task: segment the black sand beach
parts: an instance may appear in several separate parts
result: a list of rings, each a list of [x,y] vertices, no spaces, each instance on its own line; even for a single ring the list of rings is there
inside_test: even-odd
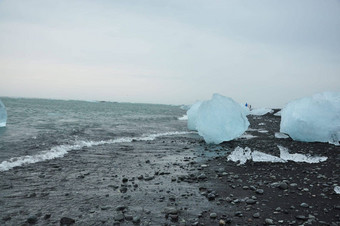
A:
[[[290,139],[276,139],[273,134],[279,131],[280,118],[271,114],[263,116],[248,116],[252,129],[261,129],[269,132],[262,133],[257,130],[246,132],[257,137],[250,139],[240,139],[217,145],[208,145],[196,134],[178,135],[158,138],[153,141],[137,141],[129,143],[110,144],[98,146],[95,151],[89,147],[69,152],[65,157],[14,168],[8,171],[0,172],[0,225],[7,225],[172,225],[340,225],[340,195],[335,193],[334,187],[340,185],[339,181],[340,147],[324,143],[306,143],[294,141]],[[328,157],[327,161],[314,164],[289,162],[285,163],[274,163],[248,162],[243,165],[227,161],[227,156],[238,146],[279,156],[278,145],[288,148],[291,152]]]

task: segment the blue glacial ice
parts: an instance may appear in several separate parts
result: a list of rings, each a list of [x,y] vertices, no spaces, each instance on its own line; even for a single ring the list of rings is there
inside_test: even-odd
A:
[[[187,112],[187,119],[188,117],[187,125],[189,130],[197,130],[196,126],[197,124],[197,122],[198,110],[202,102],[201,101],[197,101],[199,102],[194,103]]]
[[[281,117],[280,132],[288,134],[292,139],[307,142],[327,142],[338,145],[340,140],[340,92],[324,92],[308,97],[296,100],[289,103],[287,105],[281,112]]]
[[[7,118],[7,112],[5,107],[1,100],[0,101],[0,127],[4,127],[6,126]]]
[[[249,122],[246,116],[247,114],[246,110],[240,106],[240,104],[236,102],[232,99],[218,94],[214,94],[211,100],[204,101],[200,103],[197,103],[192,106],[187,113],[188,117],[188,128],[191,130],[197,130],[207,143],[217,144],[227,141],[232,140],[242,135],[248,128]]]

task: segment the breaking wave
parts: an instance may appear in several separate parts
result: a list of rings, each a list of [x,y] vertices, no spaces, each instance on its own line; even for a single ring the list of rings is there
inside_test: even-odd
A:
[[[125,137],[103,141],[77,141],[71,145],[60,145],[53,147],[49,150],[43,151],[37,154],[17,157],[15,157],[0,163],[0,171],[6,171],[18,166],[49,160],[62,157],[70,151],[75,150],[79,150],[85,147],[89,147],[106,144],[124,143],[128,143],[134,141],[150,141],[155,139],[159,137],[165,136],[180,135],[188,134],[191,132],[180,132],[174,131],[176,132],[169,132],[152,134],[144,136],[138,137]]]

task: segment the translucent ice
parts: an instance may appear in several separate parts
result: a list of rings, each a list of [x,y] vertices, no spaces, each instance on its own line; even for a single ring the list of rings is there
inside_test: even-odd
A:
[[[302,162],[311,163],[316,163],[323,162],[327,160],[327,157],[317,156],[312,156],[301,154],[296,153],[294,154],[290,154],[288,149],[284,147],[278,145],[278,147],[280,151],[280,158],[286,161]]]
[[[327,160],[327,157],[317,156],[312,156],[295,153],[296,154],[290,154],[288,149],[284,147],[278,145],[278,147],[280,151],[280,157],[279,157],[261,152],[256,150],[252,151],[249,147],[244,148],[244,149],[240,147],[236,147],[232,153],[227,157],[228,161],[239,162],[239,165],[245,164],[249,159],[249,161],[260,162],[283,163],[290,161],[296,162],[315,163],[323,162]]]
[[[202,102],[199,101],[197,102],[191,106],[189,110],[188,109],[187,114],[188,121],[187,123],[189,131],[190,130],[197,130],[196,126],[197,122],[198,110]]]
[[[4,127],[6,126],[7,118],[7,114],[6,109],[4,105],[0,99],[0,127]]]
[[[292,139],[300,141],[311,142],[317,141],[322,142],[327,142],[335,144],[339,144],[340,138],[340,92],[323,92],[325,93],[316,94],[311,97],[302,98],[288,103],[281,113],[281,117],[280,132],[287,133]]]
[[[194,105],[188,112],[188,129],[196,129],[198,132],[204,139],[208,143],[212,143],[217,144],[226,141],[232,140],[242,135],[247,129],[249,125],[248,120],[246,116],[246,111],[236,102],[230,98],[218,94],[214,94],[211,100],[203,101],[196,110]]]
[[[239,165],[245,164],[248,160],[251,160],[255,162],[270,162],[274,163],[279,162],[286,162],[286,161],[278,157],[271,155],[258,151],[250,151],[252,150],[248,147],[244,148],[244,149],[240,147],[236,147],[234,151],[227,157],[228,161],[239,162]]]

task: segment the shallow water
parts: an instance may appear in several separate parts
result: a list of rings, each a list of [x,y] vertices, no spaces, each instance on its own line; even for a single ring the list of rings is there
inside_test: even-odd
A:
[[[7,109],[8,116],[7,127],[0,129],[0,165],[4,171],[9,163],[17,162],[13,165],[35,162],[56,157],[61,157],[69,151],[73,149],[79,149],[83,147],[94,146],[103,143],[108,144],[116,140],[123,142],[130,142],[134,139],[142,139],[148,136],[158,136],[163,133],[187,132],[186,125],[186,121],[177,120],[186,112],[177,106],[104,102],[69,101],[59,100],[35,99],[11,98],[1,98]]]

